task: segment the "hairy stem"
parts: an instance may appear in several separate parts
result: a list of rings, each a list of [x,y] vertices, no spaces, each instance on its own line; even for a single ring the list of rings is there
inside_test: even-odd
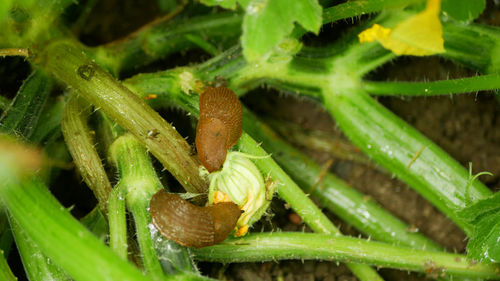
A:
[[[195,250],[196,259],[207,261],[230,262],[272,261],[284,259],[296,259],[333,260],[365,263],[373,266],[395,268],[420,272],[424,272],[430,275],[441,276],[452,274],[459,276],[478,277],[494,280],[499,280],[499,265],[493,264],[473,263],[462,255],[427,251],[398,247],[387,244],[349,237],[306,233],[269,233],[252,234],[242,238],[230,240],[221,244]],[[235,251],[239,255],[234,255]]]
[[[9,220],[13,234],[14,234],[16,245],[20,255],[26,274],[30,281],[43,281],[47,280],[62,281],[71,280],[58,265],[54,264],[54,262],[44,254],[34,241],[28,237],[24,231],[14,219],[10,216]]]
[[[325,96],[325,103],[326,107],[349,138],[363,151],[388,170],[412,187],[449,217],[469,235],[472,227],[456,213],[467,205],[468,199],[475,201],[488,197],[491,193],[485,186],[478,181],[474,181],[469,187],[469,175],[463,167],[436,145],[421,134],[371,98],[362,89],[355,89],[339,91],[338,89],[326,89]],[[423,148],[417,159],[413,160],[414,155]],[[411,161],[412,165],[408,168]]]
[[[109,198],[108,202],[108,206],[109,236],[109,242],[111,249],[121,257],[122,259],[127,260],[128,254],[127,231],[126,226],[125,198],[124,185],[118,184],[112,191]]]
[[[58,78],[76,91],[83,97],[103,112],[119,125],[134,135],[136,139],[148,148],[172,174],[186,190],[196,193],[205,191],[206,183],[200,176],[198,172],[199,161],[196,156],[191,155],[191,148],[182,136],[156,112],[144,102],[93,62],[79,49],[71,43],[65,42],[55,42],[46,48],[43,56],[40,60],[41,64]]]
[[[372,95],[379,95],[416,96],[424,96],[445,95],[483,91],[500,89],[500,74],[488,74],[490,75],[485,75],[463,78],[447,80],[427,82],[384,82],[364,81],[362,84],[363,89]]]
[[[100,209],[105,215],[107,211],[108,198],[111,191],[111,185],[105,171],[101,160],[95,148],[95,144],[89,130],[87,123],[88,116],[90,115],[91,106],[83,99],[73,94],[67,103],[62,117],[61,127],[67,146],[75,164],[88,187],[91,189],[98,200]]]

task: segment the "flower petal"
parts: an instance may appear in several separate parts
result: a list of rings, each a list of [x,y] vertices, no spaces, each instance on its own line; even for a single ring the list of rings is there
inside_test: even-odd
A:
[[[392,29],[385,28],[376,24],[372,27],[362,32],[358,36],[361,43],[366,42],[370,42],[376,40],[386,48],[389,49],[397,55],[407,55],[422,56],[431,55],[444,52],[444,41],[442,35],[442,25],[439,19],[441,0],[428,0],[426,8],[423,12],[417,14],[399,23]]]

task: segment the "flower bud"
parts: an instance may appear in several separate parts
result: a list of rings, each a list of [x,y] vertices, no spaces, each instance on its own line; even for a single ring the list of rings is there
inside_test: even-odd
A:
[[[270,202],[266,197],[266,186],[262,175],[253,162],[249,159],[250,155],[238,152],[229,152],[221,170],[209,174],[210,183],[209,192],[209,205],[223,201],[231,201],[238,205],[243,212],[236,225],[238,229],[235,236],[241,236],[245,234],[250,226],[255,222],[259,220],[269,206]]]

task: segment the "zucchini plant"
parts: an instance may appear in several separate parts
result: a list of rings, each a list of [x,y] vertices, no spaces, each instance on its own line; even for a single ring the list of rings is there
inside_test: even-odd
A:
[[[0,196],[2,207],[0,222],[0,249],[5,253],[17,247],[27,278],[38,280],[209,280],[196,267],[198,261],[233,263],[290,259],[344,262],[359,280],[383,280],[377,269],[383,267],[422,272],[442,280],[500,280],[498,261],[500,257],[499,198],[444,150],[378,102],[376,96],[420,96],[449,95],[500,88],[500,28],[474,23],[485,9],[486,0],[358,0],[354,1],[284,0],[159,0],[155,3],[164,15],[120,39],[96,46],[87,46],[77,38],[97,1],[9,0],[0,2],[0,56],[22,56],[32,68],[13,98],[0,94]],[[353,144],[387,172],[405,182],[449,218],[470,238],[466,253],[449,253],[419,232],[409,232],[407,224],[336,177],[287,142],[243,105],[238,122],[223,111],[216,121],[209,109],[202,109],[200,96],[224,86],[240,97],[263,84],[284,93],[312,99],[325,109]],[[397,82],[369,81],[369,74],[400,56],[439,56],[478,72],[477,76],[429,82]],[[213,127],[202,132],[214,133],[215,143],[222,147],[224,163],[208,171],[184,137],[157,112],[173,106]],[[51,194],[51,186],[63,184],[54,175],[70,161],[98,201],[93,211],[78,220]],[[212,231],[223,219],[204,220],[203,205],[229,201],[243,212],[234,231],[223,242],[186,244],[171,237],[188,236],[202,228]],[[283,199],[314,232],[258,232],[250,226],[262,216],[274,196]],[[141,70],[187,50],[202,50],[209,58],[199,63],[146,73]],[[150,214],[150,201],[155,193],[182,187],[183,206],[198,205],[196,218],[176,208],[155,205]],[[320,208],[324,207],[370,238],[345,237]],[[355,22],[335,40],[321,34],[321,26],[351,19]],[[229,143],[216,137],[227,132],[220,127],[228,117],[238,127],[237,138]],[[16,280],[4,255],[0,255],[1,274],[5,280]],[[178,232],[166,239],[156,227],[159,221]],[[322,47],[310,45],[305,37],[326,40],[328,44]],[[161,177],[171,175],[175,184],[168,187]],[[168,205],[170,196],[163,196],[159,204]],[[315,188],[320,177],[324,188]],[[307,194],[321,202],[318,207]],[[225,102],[213,99],[214,107]],[[209,145],[204,154],[214,153]],[[109,177],[116,170],[119,178]],[[163,215],[160,210],[176,212]],[[189,245],[211,245],[198,248]]]

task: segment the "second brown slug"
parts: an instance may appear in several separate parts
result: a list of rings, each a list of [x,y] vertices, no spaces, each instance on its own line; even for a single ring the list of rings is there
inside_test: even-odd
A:
[[[237,96],[230,89],[223,87],[208,87],[200,96],[199,101],[200,115],[196,131],[196,136],[195,143],[199,159],[207,170],[212,172],[220,169],[225,160],[228,149],[235,145],[242,133],[242,106]]]
[[[241,212],[236,204],[229,202],[220,203],[209,206],[201,207],[192,204],[177,195],[168,193],[164,190],[159,190],[152,198],[150,202],[150,212],[154,226],[166,237],[170,240],[174,241],[183,246],[200,248],[216,244],[223,241],[234,229]]]

